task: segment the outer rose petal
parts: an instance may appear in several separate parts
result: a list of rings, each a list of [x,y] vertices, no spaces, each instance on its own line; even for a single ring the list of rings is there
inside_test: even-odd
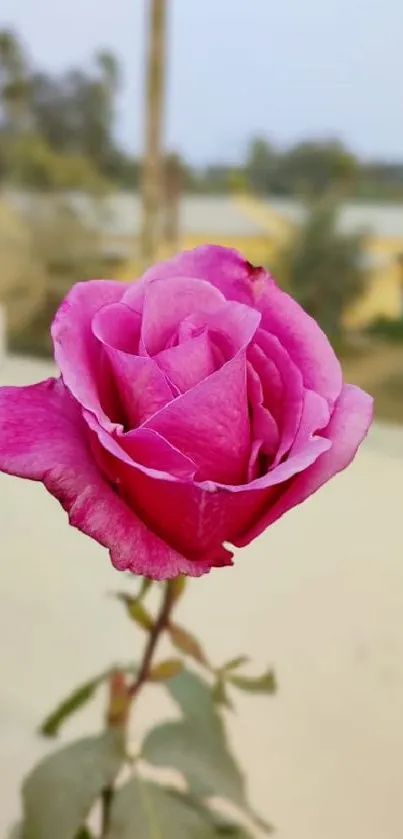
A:
[[[315,391],[324,396],[332,406],[342,390],[342,377],[340,365],[327,338],[318,325],[299,305],[296,301],[278,287],[271,276],[262,268],[254,267],[235,250],[215,245],[205,245],[190,251],[186,251],[165,262],[150,268],[143,277],[147,280],[156,277],[163,279],[178,276],[190,276],[208,280],[220,290],[228,300],[234,300],[253,306],[262,313],[262,328],[275,335],[281,342],[303,375],[304,386]]]
[[[104,426],[110,428],[115,425],[108,414],[108,401],[113,408],[114,401],[113,394],[108,393],[113,384],[106,376],[106,370],[101,361],[100,346],[91,329],[91,322],[94,315],[102,306],[120,301],[127,287],[124,283],[108,280],[94,280],[75,284],[59,308],[54,320],[51,331],[54,345],[55,358],[67,387],[80,404],[94,413]]]
[[[160,443],[153,453],[154,463],[149,460],[150,448],[143,436],[151,431],[144,427],[128,434],[114,437],[101,428],[93,415],[87,412],[86,419],[94,434],[95,456],[102,469],[112,480],[118,476],[120,494],[127,500],[130,507],[138,511],[141,518],[153,531],[182,555],[193,561],[214,555],[216,565],[226,564],[226,552],[222,542],[236,542],[258,520],[271,502],[277,500],[283,484],[299,472],[307,468],[332,445],[330,441],[319,437],[305,441],[304,448],[271,471],[247,485],[221,485],[209,481],[198,483],[194,481],[194,465],[157,434]],[[128,437],[132,446],[127,446]]]
[[[214,558],[191,562],[173,550],[147,528],[127,506],[101,474],[86,442],[85,427],[78,408],[60,379],[50,379],[36,385],[22,388],[6,387],[0,389],[0,421],[2,430],[0,438],[0,469],[10,474],[41,481],[69,513],[70,523],[108,548],[114,565],[118,570],[127,570],[158,579],[174,577],[181,573],[196,576],[209,571],[214,562]],[[223,557],[222,552],[217,564],[230,564],[230,553]]]
[[[321,436],[330,439],[332,443],[331,448],[323,453],[309,468],[294,477],[279,495],[277,501],[268,508],[257,523],[240,539],[233,543],[240,547],[248,544],[291,508],[301,503],[314,493],[331,478],[350,464],[367,433],[371,423],[373,414],[373,398],[354,385],[344,385],[328,426],[324,431],[320,432]]]

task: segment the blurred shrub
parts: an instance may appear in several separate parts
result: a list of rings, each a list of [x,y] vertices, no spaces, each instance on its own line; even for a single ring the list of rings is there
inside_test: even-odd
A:
[[[365,266],[365,254],[366,240],[363,234],[347,234],[340,230],[338,222],[339,205],[333,195],[329,194],[307,205],[306,219],[296,229],[291,238],[285,242],[277,255],[277,264],[272,266],[274,275],[282,277],[286,290],[290,292],[310,315],[316,319],[333,344],[339,343],[343,334],[344,317],[349,308],[364,292],[368,275]]]
[[[8,327],[8,341],[11,351],[27,355],[52,356],[52,347],[49,334],[51,322],[60,303],[75,282],[107,276],[111,268],[110,261],[103,256],[101,241],[94,229],[84,224],[71,207],[61,200],[45,198],[33,201],[31,212],[24,214],[24,248],[20,247],[15,239],[10,248],[10,262],[14,269],[13,273],[8,270],[7,290],[5,296]],[[20,317],[24,309],[26,288],[30,292],[31,304],[25,318]],[[25,254],[22,265],[18,263],[21,253]],[[14,317],[9,318],[12,307],[15,311]]]
[[[380,316],[373,320],[367,329],[368,334],[382,338],[393,343],[403,343],[403,318],[389,318],[384,316]]]
[[[0,247],[1,261],[0,284],[0,302],[5,309],[8,335],[12,336],[24,329],[35,313],[43,304],[46,293],[47,278],[45,268],[43,264],[34,251],[33,240],[28,226],[22,218],[7,205],[0,201]]]

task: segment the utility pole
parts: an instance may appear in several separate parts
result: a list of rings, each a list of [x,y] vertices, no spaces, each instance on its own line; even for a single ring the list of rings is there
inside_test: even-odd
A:
[[[145,106],[146,116],[144,157],[142,175],[142,198],[143,218],[141,244],[141,255],[143,263],[147,266],[155,259],[160,237],[160,221],[159,214],[162,198],[163,182],[162,140],[165,84],[166,20],[167,0],[148,0],[148,45],[147,52]]]

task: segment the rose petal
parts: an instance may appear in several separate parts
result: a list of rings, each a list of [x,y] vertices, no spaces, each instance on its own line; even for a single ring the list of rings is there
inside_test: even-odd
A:
[[[331,478],[350,464],[367,433],[371,423],[373,414],[373,399],[366,393],[353,385],[344,385],[328,426],[321,434],[331,441],[331,447],[325,452],[308,468],[293,479],[273,505],[269,505],[259,521],[240,539],[233,543],[238,546],[245,546],[291,508],[301,503],[316,491]]]
[[[185,392],[213,373],[216,369],[216,363],[212,344],[206,328],[202,333],[178,345],[162,351],[155,356],[155,361],[158,366],[181,393]]]
[[[287,294],[281,290],[267,272],[262,268],[253,266],[248,262],[235,250],[214,245],[207,245],[183,253],[157,266],[150,268],[145,275],[145,279],[151,279],[155,276],[165,279],[178,275],[204,278],[216,286],[228,300],[234,300],[256,307],[262,314],[262,328],[276,336],[283,345],[302,374],[305,387],[317,392],[325,397],[332,406],[341,392],[342,382],[341,368],[328,340],[316,322]]]
[[[227,483],[236,483],[245,480],[247,459],[249,455],[250,433],[247,398],[245,347],[251,341],[259,323],[259,314],[247,307],[224,304],[222,318],[231,320],[233,341],[237,349],[237,353],[218,370],[191,389],[176,399],[147,421],[146,425],[154,429],[197,463],[199,468],[198,477]],[[208,326],[212,315],[208,313],[206,319]]]
[[[140,327],[139,316],[123,304],[105,307],[94,316],[92,324],[93,331],[109,361],[115,383],[130,427],[138,426],[173,399],[173,392],[164,374],[152,358],[132,354],[117,347],[117,343],[128,348],[133,337],[133,348],[137,344]],[[119,336],[119,328],[127,326],[126,338]],[[136,325],[138,329],[137,338],[135,335]]]
[[[306,445],[307,440],[312,439],[315,434],[320,434],[321,430],[327,427],[331,417],[329,406],[326,400],[313,391],[305,390],[303,397],[303,405],[301,417],[297,433],[290,451],[290,455],[303,449]]]
[[[194,312],[205,312],[214,310],[224,302],[224,298],[214,286],[203,280],[177,277],[169,280],[155,280],[146,285],[143,308],[141,337],[144,354],[154,355],[164,349],[172,335],[184,319]]]
[[[124,435],[119,438],[119,442],[135,463],[145,468],[146,473],[160,477],[162,472],[171,479],[176,478],[183,480],[190,481],[194,479],[196,465],[191,459],[175,448],[166,440],[154,431],[143,427]]]
[[[314,319],[305,312],[294,299],[280,289],[268,275],[263,288],[255,299],[258,307],[262,314],[262,328],[275,335],[286,349],[297,367],[301,371],[305,387],[320,394],[333,406],[340,394],[342,386],[342,373],[340,364],[326,336]]]
[[[122,351],[127,354],[138,355],[141,330],[141,315],[123,303],[119,302],[103,306],[97,310],[92,319],[91,327],[93,333],[102,344]]]
[[[280,432],[280,438],[275,460],[275,464],[279,463],[284,456],[290,449],[298,429],[301,417],[303,400],[303,380],[300,372],[276,337],[259,329],[256,337],[256,341],[249,351],[249,358],[261,380],[264,397],[264,403],[275,418]]]
[[[217,496],[210,502],[217,490],[212,483],[201,489],[194,482],[195,464],[154,431],[142,428],[116,438],[109,434],[97,424],[96,418],[88,412],[86,419],[92,434],[91,438],[94,455],[102,471],[116,487],[131,507],[137,510],[141,518],[153,532],[190,560],[205,561],[205,556],[214,557],[214,565],[229,565],[230,554],[222,545],[228,531],[225,505],[219,512],[216,505]]]
[[[253,308],[234,302],[224,301],[212,311],[205,312],[196,311],[189,316],[187,320],[183,321],[180,328],[180,334],[184,332],[189,322],[193,329],[199,330],[208,327],[210,334],[214,334],[216,342],[219,335],[224,339],[222,345],[230,356],[250,343],[259,326],[261,315]]]
[[[103,428],[92,413],[84,410],[83,417],[90,433],[89,440],[94,455],[103,470],[107,472],[108,478],[112,483],[121,484],[120,478],[122,466],[134,467],[156,479],[174,482],[179,478],[193,479],[196,469],[195,463],[156,432],[143,426],[126,433],[120,431],[112,434]],[[118,462],[112,469],[109,454]],[[153,450],[153,441],[156,447]]]
[[[178,277],[192,277],[207,280],[222,292],[225,298],[249,305],[252,301],[248,274],[245,269],[245,259],[234,249],[228,248],[217,245],[204,245],[191,250],[184,251],[168,260],[150,267],[144,274],[144,282],[151,281],[156,278],[163,280]]]
[[[314,461],[331,443],[326,440],[319,440],[307,447],[307,451],[291,458],[289,464],[283,464],[260,480],[248,485],[233,487],[217,485],[210,481],[199,483],[187,480],[173,480],[171,475],[163,476],[136,464],[120,464],[118,469],[121,480],[120,488],[130,505],[136,509],[152,531],[157,534],[180,553],[191,560],[197,560],[214,555],[217,561],[223,551],[222,543],[227,541],[236,543],[260,516],[269,499],[277,499],[282,483]],[[108,468],[112,474],[117,470],[112,461]]]
[[[0,388],[0,419],[2,430],[0,441],[0,469],[10,474],[41,481],[69,513],[69,523],[110,549],[112,561],[116,568],[158,579],[174,577],[182,573],[197,576],[210,570],[216,559],[212,557],[194,562],[187,560],[154,535],[117,494],[99,471],[86,441],[85,428],[78,409],[61,380],[50,379],[37,385],[23,388]],[[227,552],[217,558],[218,565],[230,562],[230,554]]]
[[[152,531],[165,540],[177,551],[191,560],[200,560],[206,555],[215,557],[215,564],[227,564],[227,555],[222,545],[223,541],[236,541],[259,517],[270,499],[277,500],[281,484],[314,462],[317,457],[331,445],[330,441],[319,438],[307,440],[303,451],[299,451],[276,469],[248,485],[237,486],[217,485],[210,480],[202,483],[194,483],[194,464],[177,450],[173,451],[167,440],[158,435],[159,447],[152,464],[152,443],[144,445],[141,436],[147,429],[143,427],[125,435],[112,436],[100,427],[93,415],[87,411],[86,420],[99,439],[96,453],[99,464],[112,481],[118,474],[118,488],[133,508],[140,512],[142,519]],[[129,440],[134,443],[131,449],[126,445]],[[173,470],[174,462],[176,471],[174,476]]]
[[[254,471],[251,464],[255,465],[261,449],[268,457],[272,457],[278,449],[279,441],[279,433],[277,424],[269,410],[263,406],[263,391],[260,378],[249,361],[247,364],[248,388],[248,396],[249,408],[251,415],[252,436],[253,442],[250,461],[249,465],[251,470],[250,475]],[[248,480],[253,480],[250,476]]]
[[[246,352],[242,351],[209,377],[173,401],[148,420],[146,426],[156,431],[168,440],[178,449],[194,460],[198,467],[198,476],[200,480],[207,479],[224,483],[237,483],[244,479],[250,444],[250,431],[247,401],[246,372]]]
[[[52,327],[52,335],[56,360],[66,385],[75,398],[84,406],[93,412],[106,427],[112,428],[117,424],[110,421],[116,402],[112,381],[103,361],[99,343],[94,337],[91,326],[93,316],[102,306],[120,301],[126,287],[123,283],[106,280],[94,280],[83,283],[77,283],[69,293],[57,311]]]

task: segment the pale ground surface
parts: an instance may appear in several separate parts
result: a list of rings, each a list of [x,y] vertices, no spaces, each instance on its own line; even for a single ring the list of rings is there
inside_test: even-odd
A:
[[[239,713],[231,722],[234,744],[246,767],[253,801],[277,826],[279,839],[402,839],[403,825],[403,430],[376,427],[352,467],[299,509],[288,515],[238,558],[234,569],[219,570],[192,584],[181,609],[181,620],[198,633],[217,663],[241,651],[253,654],[259,668],[269,662],[276,666],[281,690],[274,699],[239,696]],[[67,526],[65,514],[40,486],[0,475],[1,591],[0,628],[0,838],[18,810],[18,785],[22,775],[47,747],[34,733],[39,719],[69,688],[111,662],[135,658],[141,641],[118,605],[104,594],[128,583],[111,567],[105,550]],[[26,383],[49,375],[50,365],[8,360],[0,371],[1,383]],[[164,701],[160,689],[153,688],[136,713],[139,730],[158,717]],[[66,736],[96,727],[102,707],[101,699],[66,729]]]

